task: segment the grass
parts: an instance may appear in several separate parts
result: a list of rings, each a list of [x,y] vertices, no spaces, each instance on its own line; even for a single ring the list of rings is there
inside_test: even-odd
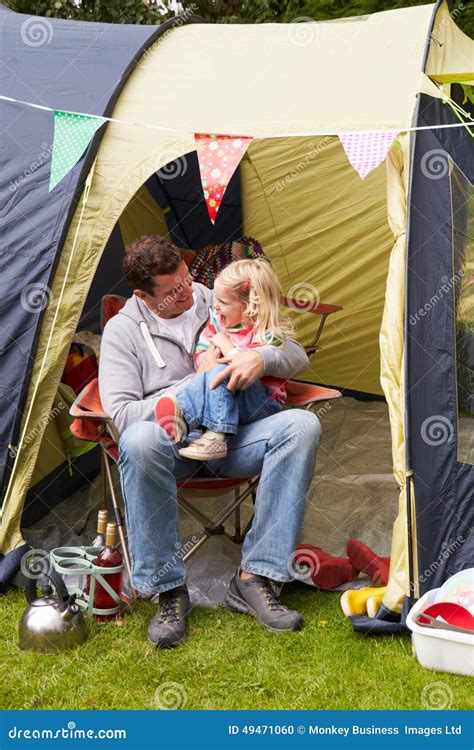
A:
[[[298,589],[283,592],[283,601],[305,615],[305,628],[299,633],[273,634],[262,629],[252,618],[217,609],[194,608],[189,618],[189,640],[185,645],[170,651],[156,651],[146,640],[147,624],[156,607],[142,600],[136,604],[132,613],[119,622],[90,623],[88,640],[81,646],[53,657],[23,652],[17,648],[17,626],[25,605],[23,592],[13,591],[2,599],[0,609],[0,662],[2,666],[1,709],[155,709],[160,707],[194,709],[419,709],[427,707],[421,696],[432,692],[434,702],[441,696],[447,701],[439,708],[472,709],[472,683],[468,677],[431,672],[423,669],[412,655],[410,639],[405,636],[366,637],[354,633],[339,606],[339,595]]]

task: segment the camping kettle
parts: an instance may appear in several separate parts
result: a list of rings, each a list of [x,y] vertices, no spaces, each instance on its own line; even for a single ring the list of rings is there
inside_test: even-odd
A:
[[[42,589],[45,596],[38,599],[37,580],[33,577],[27,577],[26,595],[29,605],[23,614],[19,624],[19,647],[23,650],[46,654],[55,654],[62,650],[74,647],[83,642],[86,636],[86,625],[83,614],[75,600],[75,595],[69,595],[65,584],[61,576],[52,569],[47,573],[42,574],[50,580],[58,596],[53,596],[53,588],[46,584]]]

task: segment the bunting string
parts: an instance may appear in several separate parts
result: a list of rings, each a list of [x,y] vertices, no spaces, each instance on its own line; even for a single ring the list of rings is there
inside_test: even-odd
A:
[[[60,110],[65,114],[75,115],[88,118],[95,118],[101,121],[160,130],[164,132],[188,134],[192,137],[197,130],[187,130],[167,127],[150,123],[133,121],[68,110]],[[373,129],[365,129],[348,131],[331,129],[324,131],[308,131],[297,133],[292,132],[270,133],[247,133],[246,136],[255,139],[283,138],[290,137],[334,136],[373,132]],[[465,122],[408,127],[400,128],[398,132],[403,133],[437,129],[443,129],[461,127],[467,128],[467,124],[474,124],[474,119],[470,118]],[[37,109],[51,112],[60,111],[47,106],[0,95],[0,100],[7,101]],[[377,132],[392,132],[393,128],[376,128]],[[242,137],[242,133],[237,134],[227,133],[225,134],[234,138]],[[446,103],[452,101],[447,97],[443,97],[442,101]]]

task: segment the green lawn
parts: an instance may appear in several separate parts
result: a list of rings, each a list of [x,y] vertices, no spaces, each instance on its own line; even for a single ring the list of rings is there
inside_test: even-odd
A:
[[[44,656],[22,652],[17,648],[17,625],[26,604],[22,592],[11,592],[0,600],[0,660],[2,676],[1,709],[151,709],[163,707],[193,709],[421,709],[432,699],[436,703],[440,695],[443,708],[462,709],[473,708],[472,683],[469,678],[424,670],[412,655],[409,636],[364,637],[354,633],[339,607],[339,595],[298,589],[283,592],[283,600],[305,615],[306,625],[301,633],[275,634],[266,632],[249,617],[218,610],[195,608],[189,617],[189,640],[184,646],[168,651],[156,651],[146,641],[146,628],[155,606],[144,600],[136,604],[133,613],[119,622],[91,623],[88,640],[81,648],[56,656]]]

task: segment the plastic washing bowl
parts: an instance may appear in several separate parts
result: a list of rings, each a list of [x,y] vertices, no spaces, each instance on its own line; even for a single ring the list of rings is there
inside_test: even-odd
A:
[[[415,619],[417,614],[432,602],[437,589],[428,592],[413,606],[408,615],[406,624],[412,633],[412,644],[419,663],[426,668],[437,671],[474,676],[474,635],[441,630],[424,628],[416,624]]]

